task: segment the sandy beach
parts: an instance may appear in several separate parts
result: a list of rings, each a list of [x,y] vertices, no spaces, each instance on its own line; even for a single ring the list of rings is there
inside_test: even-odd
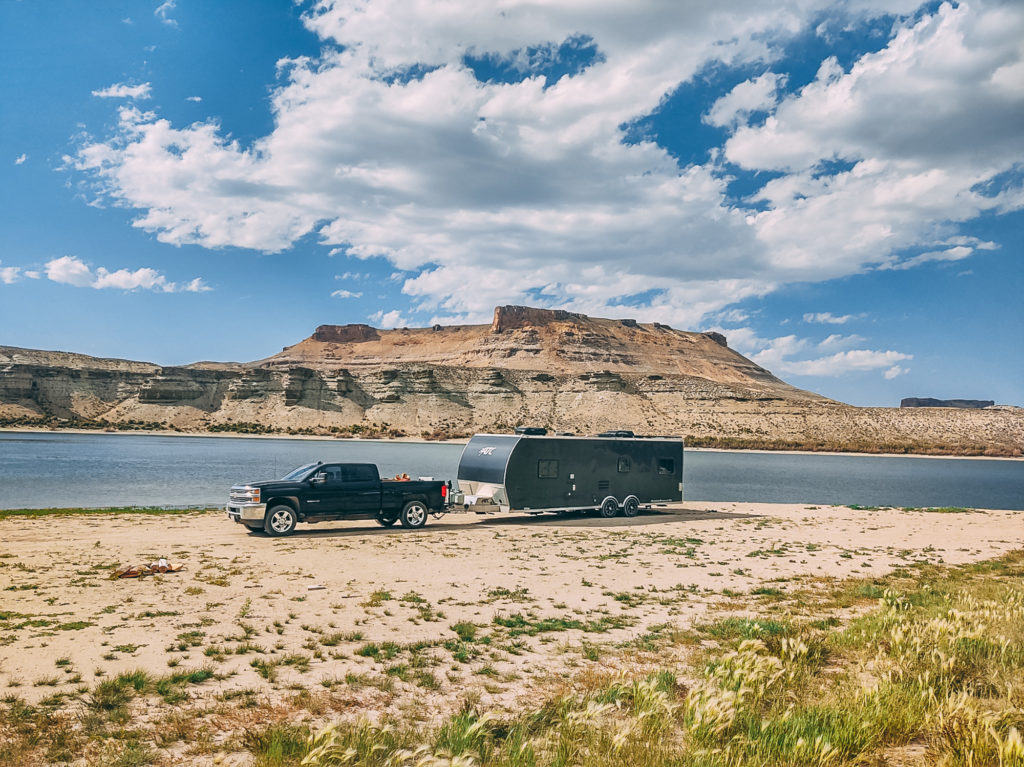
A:
[[[750,593],[765,586],[776,599],[824,580],[879,575],[918,562],[955,564],[993,558],[1021,546],[1021,513],[992,510],[956,513],[794,505],[685,503],[630,519],[601,520],[589,517],[449,515],[420,531],[386,530],[362,521],[304,527],[284,540],[252,534],[215,511],[173,516],[86,516],[0,519],[0,689],[33,701],[138,667],[156,673],[207,665],[228,677],[196,687],[192,695],[210,700],[230,689],[278,701],[299,686],[323,691],[347,677],[372,681],[396,663],[411,662],[407,650],[372,652],[367,645],[424,643],[430,683],[395,680],[386,692],[369,684],[351,692],[355,713],[377,716],[415,698],[431,716],[447,713],[469,694],[489,706],[512,707],[552,681],[589,664],[577,649],[591,642],[619,646],[666,624],[683,629],[722,609],[756,616],[763,598]],[[107,579],[114,567],[155,561],[160,556],[185,567],[181,572],[129,580]],[[494,646],[452,660],[458,624],[473,624],[476,635],[495,635]],[[515,633],[503,624],[561,621],[558,630]],[[638,659],[622,653],[599,664],[604,671]],[[270,663],[274,673],[262,672],[254,658]]]

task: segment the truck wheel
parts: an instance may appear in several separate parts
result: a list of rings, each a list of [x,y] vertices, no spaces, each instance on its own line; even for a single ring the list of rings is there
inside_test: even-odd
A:
[[[635,517],[638,513],[640,504],[638,500],[635,496],[631,496],[625,500],[623,506],[623,514],[627,517]]]
[[[619,508],[618,502],[615,498],[609,497],[603,503],[599,511],[600,516],[606,518],[610,518],[614,517],[618,514]]]
[[[282,536],[291,534],[295,529],[297,522],[297,517],[295,511],[290,507],[286,505],[278,505],[269,509],[266,514],[263,528],[266,533],[272,536]]]
[[[398,521],[398,517],[387,517],[377,516],[376,521],[379,525],[383,527],[388,528],[392,526]]]
[[[415,500],[407,503],[403,508],[400,515],[400,520],[403,527],[409,529],[421,528],[425,525],[428,514],[427,508],[423,502]]]

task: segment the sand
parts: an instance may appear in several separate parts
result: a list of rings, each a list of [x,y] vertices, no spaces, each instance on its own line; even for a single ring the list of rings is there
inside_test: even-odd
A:
[[[383,680],[389,668],[424,652],[437,688],[403,680],[403,670],[390,672],[397,685],[442,714],[471,692],[482,704],[509,708],[536,687],[588,665],[579,649],[593,642],[619,647],[666,623],[683,629],[724,608],[756,616],[759,602],[749,591],[765,584],[783,591],[811,587],[822,578],[881,575],[914,562],[954,564],[993,558],[1022,545],[1022,514],[1010,511],[951,513],[795,505],[687,503],[627,518],[450,515],[418,531],[383,529],[367,521],[306,525],[284,539],[252,534],[215,511],[176,516],[82,516],[0,519],[0,694],[15,693],[31,702],[139,667],[157,675],[206,665],[229,677],[190,688],[193,697],[212,700],[230,690],[255,691],[271,702],[304,687],[322,691],[347,675]],[[186,567],[181,572],[133,580],[108,580],[112,567],[153,561],[161,556]],[[545,630],[510,638],[494,621],[519,616],[532,625],[544,617],[570,621],[568,631]],[[457,623],[476,623],[478,636],[502,635],[502,649],[473,644],[471,657],[458,657]],[[402,696],[370,686],[358,696],[360,712],[377,715],[400,705]],[[423,650],[397,650],[394,658],[361,656],[368,644],[421,642],[436,643]],[[251,663],[255,657],[275,664],[289,657],[308,660],[275,665],[274,680],[265,679]],[[631,661],[626,652],[599,661],[605,671]]]

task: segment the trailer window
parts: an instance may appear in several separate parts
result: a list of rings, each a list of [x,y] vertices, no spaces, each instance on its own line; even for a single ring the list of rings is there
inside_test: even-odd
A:
[[[627,457],[620,457],[618,460],[618,473],[626,473],[630,472],[630,459]]]
[[[537,477],[542,478],[557,478],[559,474],[559,464],[558,460],[542,459],[538,461]]]
[[[661,458],[657,461],[659,475],[670,475],[674,474],[674,459]]]

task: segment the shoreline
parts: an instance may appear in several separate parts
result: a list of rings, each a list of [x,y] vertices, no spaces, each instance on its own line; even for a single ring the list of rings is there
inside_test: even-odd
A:
[[[244,433],[159,430],[112,430],[69,428],[43,429],[31,427],[0,427],[0,433],[56,434],[60,433],[79,434],[163,436],[197,438],[268,439],[331,442],[356,442],[443,445],[466,445],[470,438],[430,440],[409,436],[388,438],[336,437],[316,435],[292,434],[248,434]],[[1024,462],[1024,456],[998,456],[908,453],[882,453],[754,448],[727,448],[686,446],[688,452],[772,454],[838,456],[889,458],[944,459]]]

